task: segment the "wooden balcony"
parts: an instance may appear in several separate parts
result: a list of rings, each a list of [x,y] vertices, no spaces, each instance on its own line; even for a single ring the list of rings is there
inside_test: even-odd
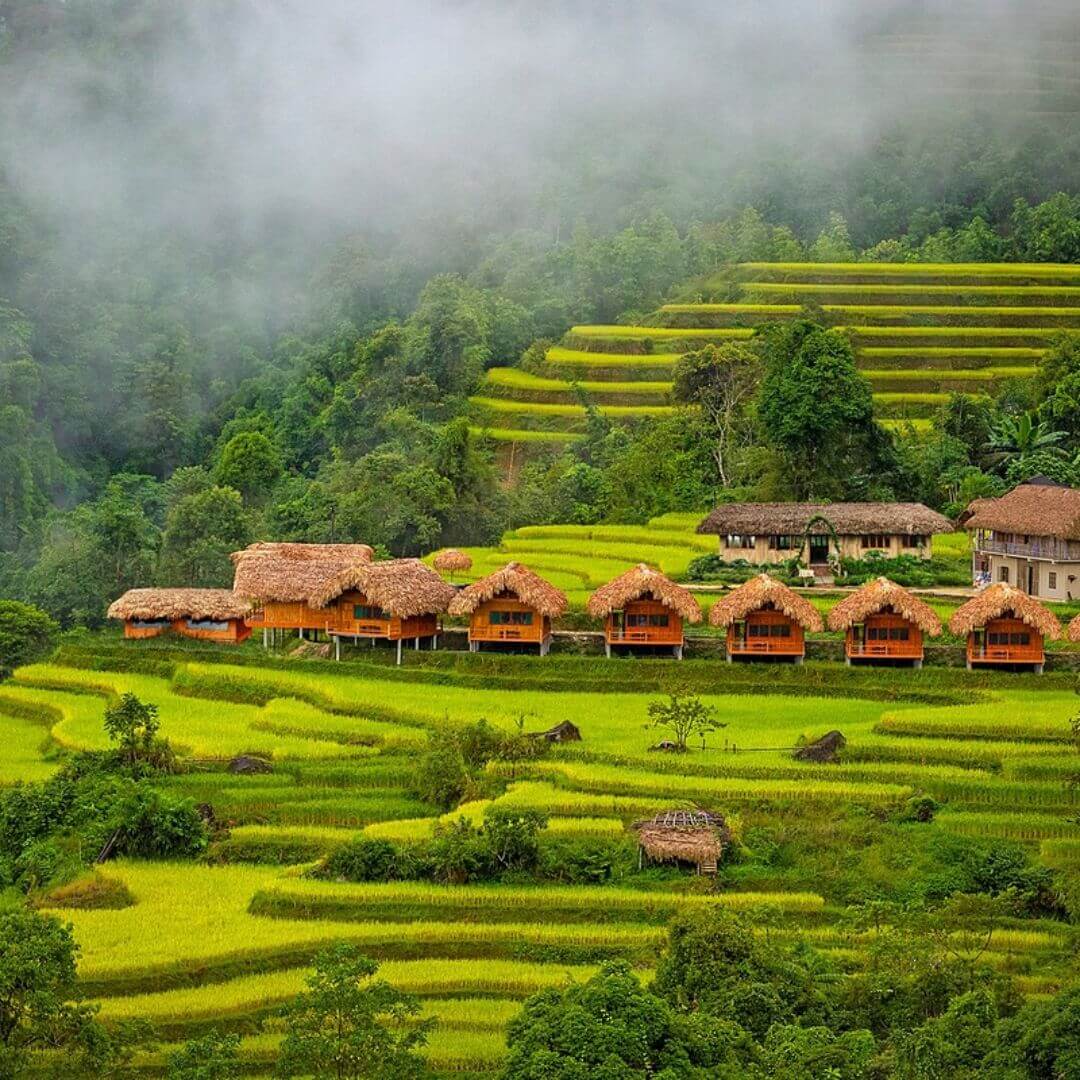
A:
[[[845,656],[848,662],[857,661],[900,661],[921,664],[924,654],[922,631],[917,626],[898,615],[890,613],[881,613],[867,617],[865,623],[848,628],[845,640]]]
[[[974,542],[975,553],[995,554],[1062,562],[1080,562],[1080,542],[1051,537],[1029,537],[1027,541],[1008,541],[995,537],[976,535]]]
[[[984,628],[969,633],[967,644],[967,665],[1008,665],[1041,667],[1045,659],[1044,643],[1042,635],[1033,630],[1020,620],[1012,619],[991,620]]]
[[[775,658],[801,659],[805,653],[805,637],[803,627],[781,612],[769,609],[749,613],[746,618],[730,625],[727,630],[726,647],[729,658]]]

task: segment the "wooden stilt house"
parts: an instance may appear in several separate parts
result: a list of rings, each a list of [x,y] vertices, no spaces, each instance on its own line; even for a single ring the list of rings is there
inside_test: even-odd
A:
[[[660,572],[644,564],[639,564],[604,585],[589,597],[586,610],[592,617],[605,619],[605,650],[610,658],[612,648],[670,648],[678,659],[682,658],[684,642],[683,623],[700,623],[702,614],[699,604],[688,590],[672,582]]]
[[[220,643],[237,644],[247,639],[252,633],[245,620],[250,613],[250,605],[226,589],[164,588],[139,588],[130,590],[110,605],[107,612],[109,618],[124,620],[124,637],[131,639],[155,637],[169,631],[186,637]]]
[[[959,608],[953,615],[949,625],[953,633],[967,638],[967,667],[988,665],[1001,666],[1031,666],[1036,673],[1042,673],[1045,660],[1044,640],[1058,638],[1062,632],[1060,622],[1047,608],[1027,594],[1008,584],[998,583],[988,587]]]
[[[386,640],[397,644],[397,663],[401,663],[403,642],[410,640],[418,651],[425,640],[433,648],[437,647],[441,616],[457,592],[433,570],[417,559],[398,559],[368,563],[356,563],[342,571],[311,597],[312,608],[326,613],[328,633],[334,641],[336,658],[340,660],[341,640]]]
[[[252,603],[253,611],[248,624],[263,631],[264,644],[271,638],[283,632],[297,631],[302,635],[330,631],[330,617],[327,611],[313,606],[311,598],[322,591],[335,577],[351,567],[372,562],[374,557],[373,549],[365,544],[256,543],[231,555],[235,567],[234,593]]]
[[[541,657],[549,651],[552,634],[552,620],[565,612],[567,605],[566,595],[521,563],[510,562],[503,568],[461,589],[450,603],[449,614],[457,616],[468,616],[470,620],[468,640],[470,651],[478,651],[487,646],[537,645]]]
[[[831,630],[845,633],[845,662],[849,664],[863,662],[910,663],[914,668],[921,668],[924,657],[924,636],[937,637],[942,631],[941,621],[930,606],[887,578],[880,577],[867,583],[842,600],[829,614],[828,625]]]
[[[727,628],[726,649],[729,662],[739,659],[780,659],[801,663],[805,655],[805,633],[823,631],[822,618],[810,602],[779,581],[765,574],[761,574],[744,583],[713,605],[710,614],[710,622],[714,627]]]

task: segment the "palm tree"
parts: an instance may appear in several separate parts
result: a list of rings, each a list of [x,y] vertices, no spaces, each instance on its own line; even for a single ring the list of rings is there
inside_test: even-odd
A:
[[[1047,422],[1039,420],[1031,413],[1026,412],[1019,415],[1005,415],[997,423],[991,433],[988,445],[988,459],[995,464],[1006,464],[1015,460],[1023,460],[1036,452],[1062,457],[1066,456],[1064,448],[1058,445],[1067,436],[1064,431],[1051,429]]]

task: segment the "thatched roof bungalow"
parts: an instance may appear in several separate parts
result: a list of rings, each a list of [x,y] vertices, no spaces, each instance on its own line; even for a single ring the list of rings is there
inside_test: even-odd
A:
[[[783,583],[765,574],[760,574],[739,586],[714,604],[710,612],[710,625],[719,628],[727,627],[726,647],[728,660],[781,658],[800,663],[805,655],[805,633],[823,631],[822,618],[812,604]]]
[[[470,617],[469,642],[470,651],[478,651],[483,645],[504,645],[537,644],[541,656],[547,654],[551,640],[551,620],[563,614],[569,604],[565,594],[522,564],[513,562],[460,590],[449,604],[450,615]]]
[[[656,814],[653,818],[635,823],[633,827],[638,834],[639,846],[639,867],[646,861],[688,863],[695,865],[699,873],[715,874],[725,845],[731,837],[722,816],[704,810],[667,810]]]
[[[997,583],[987,588],[963,605],[953,615],[948,626],[954,634],[967,637],[967,666],[984,665],[1030,666],[1041,673],[1045,659],[1044,641],[1061,637],[1062,629],[1057,617],[1034,598],[1006,583]]]
[[[251,635],[245,620],[251,610],[250,604],[226,589],[166,588],[138,588],[129,590],[110,605],[106,613],[109,618],[123,620],[125,637],[138,639],[157,636],[169,630],[187,637],[226,643],[239,643]]]
[[[858,559],[873,549],[891,557],[907,554],[930,558],[930,536],[951,530],[951,523],[942,515],[918,503],[839,502],[830,504],[812,503],[731,503],[718,506],[698,525],[697,533],[717,535],[720,539],[720,554],[729,561],[742,560],[757,564],[774,564],[796,557],[811,566],[825,566],[833,555]]]
[[[845,663],[868,661],[909,662],[920,668],[924,657],[924,636],[936,637],[942,633],[941,621],[931,607],[904,588],[884,577],[878,577],[860,587],[837,604],[829,614],[828,625],[831,630],[845,633]]]
[[[311,607],[328,612],[328,632],[335,640],[336,655],[340,659],[340,639],[384,639],[397,643],[399,664],[401,659],[401,641],[411,638],[418,650],[422,640],[428,640],[435,648],[439,629],[438,616],[446,610],[456,592],[436,572],[418,559],[409,558],[367,563],[354,563],[329,580],[310,597]]]
[[[315,544],[266,542],[253,544],[231,555],[235,568],[234,593],[253,602],[256,610],[251,619],[252,624],[267,630],[329,630],[325,613],[311,605],[311,598],[324,589],[339,574],[353,565],[372,563],[375,551],[367,544]]]
[[[587,614],[605,620],[605,651],[610,657],[612,647],[651,648],[659,647],[672,649],[677,658],[681,658],[684,641],[683,622],[695,624],[702,620],[701,606],[689,591],[673,582],[660,572],[644,564],[638,564],[596,590],[587,601]]]

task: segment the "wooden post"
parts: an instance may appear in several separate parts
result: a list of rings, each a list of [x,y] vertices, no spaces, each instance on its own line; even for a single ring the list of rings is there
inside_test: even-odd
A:
[[[268,631],[265,625],[262,632],[263,646],[265,651],[268,647]]]
[[[335,645],[335,657],[336,661],[340,661],[341,657],[341,651],[340,649],[341,639],[340,635],[334,635]]]
[[[414,640],[414,647],[415,651],[420,651],[420,638],[418,635]]]
[[[397,641],[397,665],[400,666],[402,662],[402,639],[399,638]]]

